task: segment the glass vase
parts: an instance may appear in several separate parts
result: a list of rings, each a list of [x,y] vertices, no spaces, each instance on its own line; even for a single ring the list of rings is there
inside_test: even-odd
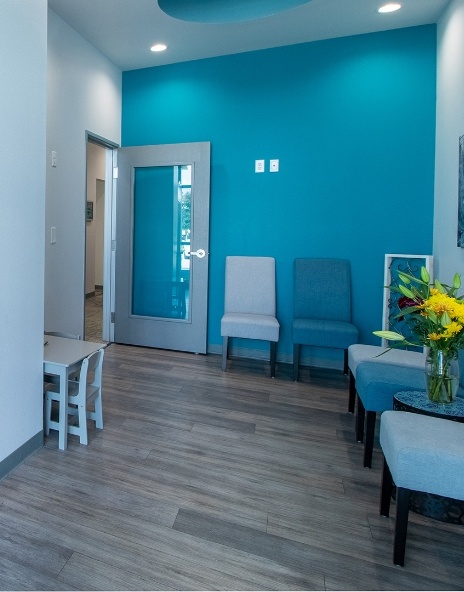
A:
[[[426,383],[427,393],[430,400],[436,403],[451,403],[455,400],[459,384],[459,366],[457,357],[452,356],[441,350],[430,349],[427,355],[425,368],[426,374]]]

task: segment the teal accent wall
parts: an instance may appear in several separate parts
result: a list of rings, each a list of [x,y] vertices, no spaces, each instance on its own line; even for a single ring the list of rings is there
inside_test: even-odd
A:
[[[381,327],[384,255],[388,253],[430,254],[432,250],[436,77],[436,26],[431,25],[343,38],[125,72],[123,78],[122,146],[201,141],[211,141],[212,151],[209,320],[208,347],[213,348],[221,343],[220,321],[223,311],[225,256],[230,255],[265,255],[276,257],[278,312],[281,328],[278,354],[291,355],[292,268],[295,257],[342,257],[351,260],[353,285],[353,316],[363,343],[380,343],[371,333]],[[266,159],[266,173],[254,174],[254,159]],[[314,352],[322,358],[341,360],[340,352]],[[280,172],[269,173],[269,159],[280,159]]]

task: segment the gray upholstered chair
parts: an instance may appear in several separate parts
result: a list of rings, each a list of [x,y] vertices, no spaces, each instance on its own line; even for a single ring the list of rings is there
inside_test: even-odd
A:
[[[411,491],[424,492],[464,501],[464,424],[435,417],[399,411],[386,411],[381,418],[380,441],[384,457],[384,463],[380,504],[380,515],[388,517],[393,484],[396,484],[396,515],[394,541],[393,564],[404,566],[410,496]]]
[[[293,349],[293,378],[297,382],[299,373],[300,345],[335,348],[344,350],[344,373],[348,373],[348,347],[358,341],[358,330],[351,321],[351,272],[349,260],[333,259],[299,258],[294,260],[294,304],[292,329]]]
[[[356,438],[358,442],[364,442],[364,467],[371,468],[377,412],[382,413],[393,408],[393,397],[397,392],[404,391],[426,390],[425,377],[425,354],[400,350],[393,350],[385,354],[385,362],[379,362],[383,357],[360,362],[354,369],[356,373],[357,406],[356,425]],[[464,397],[464,350],[459,351],[460,382],[457,397]]]
[[[276,295],[275,262],[274,258],[268,257],[228,256],[226,260],[225,283],[225,297],[224,314],[221,320],[221,334],[223,338],[222,361],[222,370],[225,371],[228,357],[229,338],[234,337],[270,341],[270,355],[271,377],[275,377],[276,347],[279,337],[280,326],[276,316]]]

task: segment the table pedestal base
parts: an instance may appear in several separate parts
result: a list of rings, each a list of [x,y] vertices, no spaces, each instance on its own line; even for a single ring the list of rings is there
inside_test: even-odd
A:
[[[444,522],[464,525],[464,503],[463,501],[423,492],[411,492],[410,510],[422,515]]]

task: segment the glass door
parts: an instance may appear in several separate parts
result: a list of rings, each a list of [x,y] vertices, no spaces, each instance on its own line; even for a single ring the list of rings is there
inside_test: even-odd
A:
[[[116,264],[115,341],[185,351],[206,352],[207,299],[208,287],[209,199],[209,143],[126,148],[118,150],[118,173],[116,197]]]

